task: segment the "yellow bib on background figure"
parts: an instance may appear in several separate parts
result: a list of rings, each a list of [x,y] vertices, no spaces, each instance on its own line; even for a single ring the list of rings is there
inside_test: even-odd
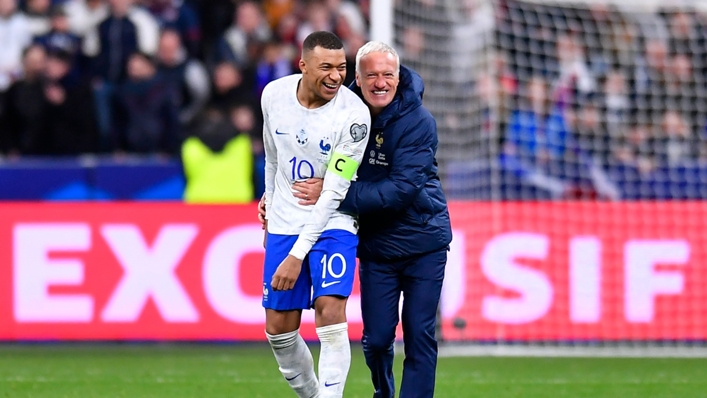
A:
[[[182,158],[186,181],[186,188],[184,194],[184,200],[189,203],[250,203],[254,197],[253,174],[253,156],[250,138],[245,134],[240,134],[229,141],[221,152],[215,153],[196,137],[189,137],[182,146]]]

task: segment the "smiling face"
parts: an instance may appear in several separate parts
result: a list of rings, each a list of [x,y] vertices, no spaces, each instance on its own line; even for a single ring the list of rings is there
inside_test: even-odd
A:
[[[368,105],[371,112],[374,116],[380,113],[385,107],[391,103],[396,93],[399,82],[398,66],[394,55],[389,53],[381,52],[372,52],[360,58],[359,69],[356,75],[356,81],[361,90],[365,101]]]
[[[301,95],[300,100],[304,106],[311,108],[321,106],[334,98],[343,83],[346,76],[346,61],[344,49],[328,49],[318,46],[313,49],[304,53],[300,63],[300,68],[302,72],[302,80],[300,90]]]

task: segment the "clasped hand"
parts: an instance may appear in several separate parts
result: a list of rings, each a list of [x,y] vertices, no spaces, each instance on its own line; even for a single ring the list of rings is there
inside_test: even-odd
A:
[[[289,290],[293,288],[295,283],[298,278],[301,271],[302,261],[291,255],[288,255],[280,264],[273,276],[271,283],[272,288],[276,291],[283,290]]]

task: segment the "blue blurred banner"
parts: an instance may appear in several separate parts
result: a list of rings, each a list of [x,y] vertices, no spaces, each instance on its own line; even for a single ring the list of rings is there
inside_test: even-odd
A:
[[[181,162],[152,157],[146,158],[127,157],[121,158],[106,157],[102,158],[91,158],[68,158],[64,159],[44,158],[32,158],[0,163],[0,200],[22,201],[27,200],[70,201],[101,200],[181,200],[185,185]]]

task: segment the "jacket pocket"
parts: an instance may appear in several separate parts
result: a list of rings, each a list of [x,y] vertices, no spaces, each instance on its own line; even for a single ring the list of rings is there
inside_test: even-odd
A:
[[[412,212],[413,212],[416,219],[420,224],[425,225],[429,222],[432,218],[434,214],[431,199],[427,193],[427,192],[424,188],[416,199],[411,207]]]

